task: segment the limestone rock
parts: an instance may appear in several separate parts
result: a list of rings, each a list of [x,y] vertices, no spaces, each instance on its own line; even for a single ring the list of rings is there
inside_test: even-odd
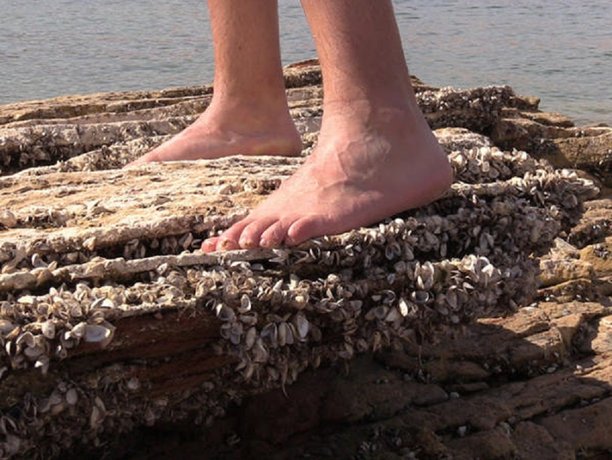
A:
[[[572,229],[569,236],[569,241],[573,244],[580,248],[584,247],[590,244],[601,242],[608,236],[612,235],[612,196],[609,192],[605,195],[596,200],[587,201],[585,204],[585,211],[577,224]]]
[[[564,116],[539,112],[537,99],[516,95],[508,86],[469,89],[434,88],[414,79],[417,99],[454,167],[456,182],[445,196],[428,206],[402,213],[372,227],[309,241],[299,247],[205,255],[196,250],[203,239],[229,226],[270,193],[303,162],[303,158],[245,157],[118,169],[188,125],[210,103],[210,86],[65,97],[1,107],[0,121],[0,285],[0,458],[100,457],[109,444],[118,459],[123,451],[132,458],[201,458],[203,444],[213,458],[324,456],[372,458],[457,457],[573,458],[579,452],[597,455],[612,447],[604,422],[612,416],[610,405],[610,199],[580,172],[554,169],[541,155],[555,161],[550,145],[561,146],[569,166],[583,167],[606,183],[609,131],[605,128],[574,129]],[[307,61],[286,68],[287,97],[308,154],[316,141],[322,113],[321,75],[315,61]],[[186,425],[195,443],[174,442]],[[147,451],[138,439],[155,438],[155,450]],[[578,426],[586,416],[592,425]]]
[[[581,332],[610,319],[610,311],[598,304],[576,303],[565,305],[543,303],[534,308],[523,308],[509,318],[478,321],[459,334],[455,330],[441,333],[435,345],[426,345],[357,358],[346,371],[325,369],[309,372],[284,391],[279,390],[249,398],[240,407],[230,411],[225,423],[216,425],[187,440],[181,437],[181,431],[144,430],[138,441],[125,439],[136,458],[157,459],[169,455],[163,446],[170,446],[187,458],[197,458],[197,446],[212,445],[211,457],[225,459],[268,457],[273,459],[309,457],[320,458],[402,458],[411,455],[421,458],[448,456],[455,458],[533,458],[536,454],[549,458],[575,458],[577,452],[595,458],[599,454],[605,455],[612,446],[612,436],[606,425],[612,411],[610,403],[612,341],[608,340],[605,350],[600,348],[596,359],[582,358],[575,348],[588,346],[592,339]],[[149,439],[165,439],[160,451],[143,453]],[[236,444],[222,442],[210,443],[214,440],[237,440]],[[567,312],[576,315],[570,327]]]
[[[589,172],[600,178],[608,188],[612,183],[612,127],[572,127],[565,118],[548,116],[543,118],[541,113],[517,111],[503,114],[513,116],[499,117],[490,134],[493,142],[503,148],[517,148],[528,152],[539,158],[545,158],[555,166],[561,168],[578,168]]]

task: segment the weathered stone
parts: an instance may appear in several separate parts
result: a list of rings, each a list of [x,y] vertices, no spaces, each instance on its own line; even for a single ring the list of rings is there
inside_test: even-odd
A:
[[[541,124],[551,126],[558,126],[567,128],[575,126],[572,120],[568,117],[562,114],[554,112],[526,111],[520,112],[523,117],[528,118]]]
[[[561,167],[580,168],[599,176],[603,182],[608,187],[612,187],[612,128],[610,128],[607,133],[593,136],[553,139],[542,142],[538,148],[534,149],[536,154],[544,152],[543,156],[557,166]]]
[[[461,457],[574,458],[578,453],[605,454],[612,441],[603,426],[609,416],[611,352],[609,198],[605,189],[602,196],[582,172],[558,171],[514,147],[560,144],[579,139],[593,159],[608,146],[607,128],[572,128],[564,116],[537,112],[538,99],[518,96],[508,86],[462,90],[433,88],[413,79],[419,103],[453,165],[457,182],[445,196],[429,206],[403,213],[376,226],[308,242],[299,247],[206,255],[196,251],[202,239],[229,226],[270,193],[301,164],[303,158],[236,158],[117,169],[166,139],[192,121],[210,102],[211,87],[79,96],[5,106],[0,117],[0,155],[7,174],[0,181],[0,458],[82,457],[125,432],[131,437],[112,443],[117,459],[126,449],[140,458],[201,458],[203,444],[213,458],[292,458],[300,456],[351,458]],[[308,61],[285,69],[289,103],[308,155],[317,138],[322,112],[321,74],[316,62]],[[605,179],[606,165],[576,157],[572,162]],[[156,447],[148,451],[132,433],[149,425]],[[588,416],[594,426],[570,428]],[[188,430],[193,444],[175,438]]]
[[[579,248],[585,247],[590,244],[602,242],[607,237],[612,235],[612,198],[608,191],[606,194],[599,199],[586,202],[584,213],[576,225],[572,228],[568,239],[571,243]]]
[[[0,128],[0,159],[2,159],[2,172],[9,173],[33,166],[46,165],[69,159],[89,151],[118,143],[123,143],[143,137],[170,135],[179,132],[195,120],[195,110],[202,110],[206,105],[199,105],[179,114],[168,112],[160,119],[135,118],[143,114],[135,113],[133,117],[120,116],[110,120],[84,119],[74,120],[73,123],[33,124],[26,126]],[[417,94],[418,102],[432,128],[438,128],[452,126],[461,127],[483,132],[495,122],[503,105],[509,100],[513,93],[509,87],[489,87],[467,90],[458,90],[451,88],[423,91]],[[300,109],[298,104],[294,104],[293,115],[297,120],[321,114],[316,100],[310,100],[307,109]],[[317,128],[316,124],[307,130]]]
[[[500,117],[496,124],[491,131],[491,137],[494,143],[503,148],[517,148],[528,152],[539,158],[545,158],[558,168],[580,168],[599,177],[608,188],[612,185],[612,128],[606,127],[594,127],[582,128],[566,127],[567,123],[542,120],[531,113],[527,116],[525,112],[516,111],[514,117],[508,118]]]

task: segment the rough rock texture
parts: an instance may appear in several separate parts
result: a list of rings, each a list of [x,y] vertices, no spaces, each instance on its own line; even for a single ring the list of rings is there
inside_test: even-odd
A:
[[[566,117],[537,111],[537,98],[517,96],[508,86],[464,90],[432,88],[414,79],[418,100],[455,170],[456,182],[446,195],[431,205],[398,215],[374,227],[314,240],[292,249],[239,251],[213,256],[194,251],[202,240],[242,217],[300,165],[302,158],[240,157],[211,161],[152,165],[125,171],[117,169],[188,125],[210,101],[211,87],[75,96],[0,107],[0,309],[0,458],[98,457],[111,458],[202,458],[203,447],[211,458],[603,458],[612,451],[609,421],[612,417],[611,203],[609,191],[610,127],[574,128]],[[321,117],[320,73],[314,61],[286,69],[287,94],[308,155],[316,139]]]
[[[527,151],[538,158],[546,158],[557,167],[572,168],[578,168],[595,175],[608,187],[612,186],[612,128],[599,126],[585,127],[574,127],[571,122],[558,114],[516,110],[505,110],[495,124],[490,133],[492,141],[501,148],[507,149],[514,148]]]

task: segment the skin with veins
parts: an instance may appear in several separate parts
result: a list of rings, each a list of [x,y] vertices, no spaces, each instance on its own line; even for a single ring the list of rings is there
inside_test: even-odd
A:
[[[302,167],[262,204],[220,236],[206,240],[202,245],[203,251],[294,245],[320,235],[335,234],[374,223],[399,212],[427,204],[445,192],[452,182],[451,168],[417,105],[404,57],[391,3],[387,0],[374,4],[365,0],[341,0],[330,2],[304,0],[302,4],[314,36],[322,68],[324,91],[322,128],[317,147]],[[289,116],[281,72],[276,1],[242,3],[211,0],[209,4],[215,48],[215,91],[211,105],[195,124],[173,139],[139,159],[134,164],[156,161],[207,159],[236,154],[294,155],[300,151],[299,137]]]

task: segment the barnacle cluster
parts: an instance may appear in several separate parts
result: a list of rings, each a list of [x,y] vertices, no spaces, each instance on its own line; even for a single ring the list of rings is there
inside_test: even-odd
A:
[[[25,268],[0,275],[0,291],[5,298],[0,302],[1,384],[18,380],[18,370],[39,369],[58,385],[37,397],[23,395],[14,402],[26,416],[13,417],[7,410],[1,417],[6,441],[1,445],[5,456],[25,451],[31,438],[65,442],[69,439],[99,438],[103,433],[182,414],[180,406],[207,394],[201,420],[223,412],[219,402],[237,399],[249,388],[263,389],[291,383],[308,367],[351,358],[354,354],[424,337],[435,327],[463,323],[494,307],[510,309],[517,303],[523,303],[534,293],[534,267],[527,255],[545,250],[593,187],[572,173],[548,169],[523,154],[508,155],[489,147],[451,154],[460,182],[440,201],[371,228],[360,229],[338,236],[319,238],[296,248],[212,256],[189,252],[140,258],[136,242],[127,242],[123,257],[112,259],[93,258],[48,266],[39,256],[31,255]],[[233,384],[219,384],[221,371],[213,372],[204,386],[216,388],[225,395],[212,398],[212,390],[193,390],[185,399],[164,405],[143,391],[125,364],[115,367],[115,381],[91,388],[87,384],[99,370],[73,375],[63,370],[63,363],[78,357],[83,344],[111,350],[117,328],[130,317],[178,310],[194,315],[210,315],[218,319],[218,337],[207,345],[217,355],[232,357],[231,376],[223,379]],[[191,233],[174,239],[176,252],[191,248],[195,240]],[[71,430],[72,438],[56,427],[73,426],[77,417],[86,417],[90,423]],[[471,183],[483,177],[496,177],[496,182]]]
[[[437,134],[453,165],[456,181],[446,195],[430,205],[395,216],[375,226],[309,241],[298,247],[210,254],[197,251],[202,239],[241,217],[253,201],[266,195],[301,164],[302,158],[236,158],[213,160],[203,165],[152,167],[137,172],[111,171],[188,123],[192,113],[173,113],[173,119],[122,122],[112,126],[91,124],[78,127],[58,123],[6,128],[0,135],[0,154],[10,169],[60,159],[68,160],[0,178],[0,191],[24,191],[19,205],[0,193],[0,393],[0,458],[50,457],[77,443],[95,446],[107,438],[145,424],[186,419],[205,424],[224,414],[227,405],[255,392],[291,384],[306,368],[350,360],[355,354],[425,339],[438,327],[454,327],[494,310],[509,311],[533,298],[537,265],[532,256],[544,253],[561,231],[567,229],[580,213],[581,203],[596,193],[593,184],[569,170],[557,170],[523,152],[498,150],[485,136],[461,128],[485,131],[515,96],[508,87],[491,87],[465,91],[422,89],[418,92],[419,103]],[[102,182],[118,193],[83,202],[77,194]],[[66,196],[62,200],[41,204],[37,195],[54,186]],[[293,108],[315,118],[321,115],[317,105]],[[85,179],[69,173],[84,170],[100,171]],[[180,182],[170,198],[166,189]],[[192,203],[196,199],[205,203],[199,209]]]

